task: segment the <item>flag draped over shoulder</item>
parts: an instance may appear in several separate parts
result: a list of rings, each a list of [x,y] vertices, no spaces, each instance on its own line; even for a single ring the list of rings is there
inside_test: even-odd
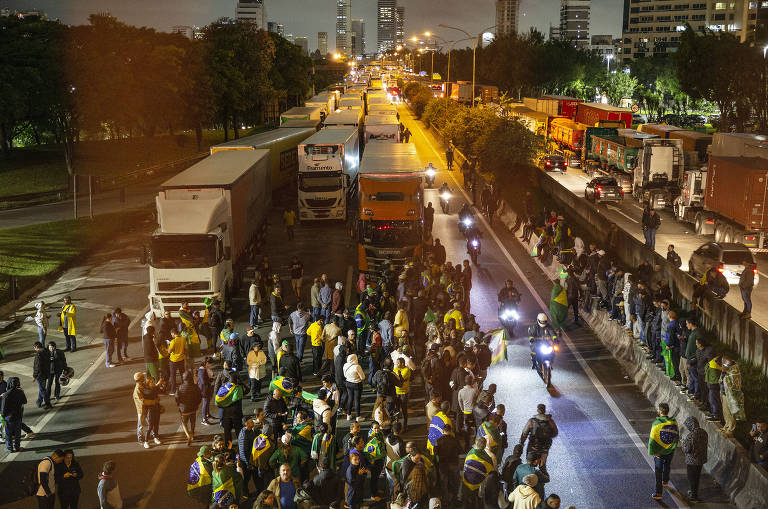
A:
[[[562,329],[567,321],[568,311],[568,304],[566,290],[559,284],[555,284],[551,292],[550,305],[550,313],[553,327],[556,329]]]
[[[312,429],[312,425],[308,423],[301,423],[291,428],[289,431],[292,437],[291,443],[305,452],[308,457],[310,455],[313,436]]]
[[[366,455],[371,462],[382,459],[386,458],[386,449],[382,437],[376,434],[371,434],[367,443],[364,451]]]
[[[427,448],[432,455],[434,455],[434,448],[438,439],[445,434],[444,428],[446,424],[450,424],[452,430],[453,428],[453,424],[450,418],[446,414],[441,411],[436,414],[432,419],[429,426]]]
[[[232,467],[226,467],[212,473],[212,478],[213,492],[212,501],[223,507],[228,507],[232,504],[238,503],[240,499],[242,491],[242,476]]]
[[[336,471],[336,464],[338,448],[334,435],[330,433],[317,433],[313,439],[311,450],[311,457],[319,462],[320,462],[322,458],[328,458],[331,466],[331,471]]]
[[[485,438],[489,447],[495,447],[501,443],[501,438],[498,427],[486,421],[481,424],[481,426],[477,428],[476,436],[479,438]]]
[[[251,461],[254,466],[265,467],[272,453],[273,445],[269,437],[262,433],[256,437],[253,443],[251,454]]]
[[[179,317],[182,323],[185,328],[185,334],[183,333],[184,337],[186,338],[188,343],[195,343],[199,344],[200,340],[196,330],[194,326],[194,319],[190,313],[182,309],[179,312]]]
[[[491,352],[491,365],[507,360],[507,346],[508,338],[506,328],[500,328],[489,331],[487,335],[491,337],[488,345]]]
[[[211,475],[212,467],[210,462],[198,456],[195,461],[190,465],[189,474],[187,482],[187,495],[206,504],[211,500],[212,486],[212,479]]]
[[[288,378],[282,376],[278,376],[271,381],[269,388],[270,392],[272,392],[276,389],[280,390],[283,394],[284,397],[288,396],[292,393],[295,388],[292,380]]]
[[[494,469],[493,462],[489,455],[483,450],[473,449],[467,453],[464,464],[462,476],[462,482],[472,491],[478,490],[480,486],[486,478],[489,472]]]
[[[673,417],[659,416],[654,421],[651,430],[648,447],[648,451],[650,455],[664,455],[672,453],[676,447],[679,439],[679,431],[677,422]]]
[[[238,401],[242,400],[243,394],[242,387],[238,384],[234,384],[231,382],[227,382],[220,387],[215,397],[215,406],[223,408],[228,407]]]

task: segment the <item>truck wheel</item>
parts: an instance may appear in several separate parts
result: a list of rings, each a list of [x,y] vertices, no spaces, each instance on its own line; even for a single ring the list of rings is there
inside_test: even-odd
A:
[[[715,242],[723,242],[723,231],[724,227],[723,227],[722,223],[716,221],[714,229],[714,238]]]
[[[695,219],[694,225],[695,233],[698,234],[702,234],[702,229],[704,220],[703,216],[700,212],[696,214]]]
[[[723,235],[722,233],[723,240],[721,240],[725,243],[730,243],[734,242],[734,234],[733,227],[729,225],[723,228]]]

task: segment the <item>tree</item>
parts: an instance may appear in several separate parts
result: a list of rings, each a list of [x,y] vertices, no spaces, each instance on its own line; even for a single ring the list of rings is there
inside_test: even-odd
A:
[[[609,75],[604,84],[605,91],[611,104],[615,106],[619,106],[623,98],[632,98],[637,84],[637,79],[623,72],[617,72]]]
[[[481,166],[485,171],[489,171],[498,176],[507,175],[523,166],[529,165],[542,147],[542,140],[515,119],[500,119],[480,134],[475,143],[476,152],[479,156]]]

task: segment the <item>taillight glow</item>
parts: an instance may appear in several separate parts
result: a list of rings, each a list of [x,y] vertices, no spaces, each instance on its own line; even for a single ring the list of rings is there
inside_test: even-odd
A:
[[[723,274],[724,270],[723,262],[719,262],[718,269],[717,269],[721,274],[722,272]]]

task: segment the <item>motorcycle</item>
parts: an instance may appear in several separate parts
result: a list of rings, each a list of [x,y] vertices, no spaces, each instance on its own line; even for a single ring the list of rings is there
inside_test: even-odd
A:
[[[443,191],[440,195],[440,205],[442,210],[444,214],[449,214],[450,200],[452,196],[449,191]]]
[[[430,165],[426,167],[425,174],[425,179],[427,186],[427,188],[432,188],[434,184],[436,175],[436,171],[435,168]]]
[[[481,244],[479,236],[473,236],[467,239],[467,251],[472,261],[476,265],[478,265],[478,258],[481,252]]]
[[[516,302],[499,302],[498,317],[503,327],[506,328],[510,335],[514,337],[514,329],[519,320],[519,315]]]
[[[544,382],[547,387],[551,387],[552,383],[552,366],[555,353],[559,350],[559,346],[550,339],[539,339],[534,341],[534,357],[536,369],[537,372]]]
[[[458,224],[458,229],[460,233],[465,234],[466,231],[474,225],[475,221],[474,215],[470,214],[459,219]]]

